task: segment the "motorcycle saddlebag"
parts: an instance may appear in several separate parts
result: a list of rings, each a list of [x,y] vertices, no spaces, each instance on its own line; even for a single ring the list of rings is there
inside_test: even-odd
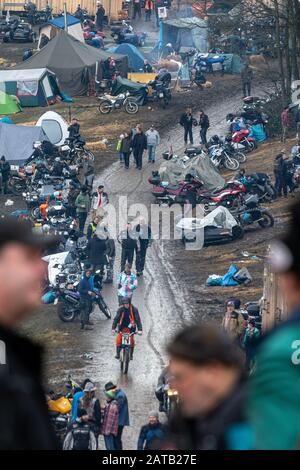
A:
[[[250,194],[245,197],[245,202],[246,206],[250,208],[252,207],[256,207],[258,205],[259,199],[257,195],[255,194]]]

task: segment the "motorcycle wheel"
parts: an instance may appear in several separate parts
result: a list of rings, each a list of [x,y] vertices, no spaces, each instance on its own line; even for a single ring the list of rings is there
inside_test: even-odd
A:
[[[40,212],[40,211],[39,207],[36,207],[31,210],[31,214],[34,219],[39,219],[41,217]]]
[[[125,111],[129,114],[133,115],[135,114],[139,111],[139,107],[136,102],[132,100],[127,100],[125,106]]]
[[[247,157],[243,152],[239,151],[237,151],[236,153],[235,151],[234,158],[239,161],[237,162],[244,163],[247,161]]]
[[[101,311],[106,317],[107,319],[111,319],[111,313],[109,308],[106,304],[103,298],[101,297],[100,296],[97,303]]]
[[[240,164],[239,163],[235,158],[230,157],[226,155],[226,157],[224,159],[224,166],[226,169],[234,171],[239,169]]]
[[[129,347],[125,347],[125,348],[121,350],[120,360],[121,372],[125,374],[129,373],[128,372],[130,359]]]
[[[274,226],[274,219],[272,215],[269,211],[265,210],[263,210],[261,214],[262,215],[262,219],[258,221],[258,224],[263,228],[269,228],[273,226]]]
[[[57,312],[60,319],[64,322],[73,322],[75,318],[75,310],[73,309],[69,309],[67,305],[63,302],[59,302],[57,308]]]
[[[168,417],[172,416],[175,412],[177,405],[176,401],[174,400],[170,400],[169,398],[168,411]]]
[[[108,114],[110,113],[112,108],[111,107],[111,103],[107,100],[108,101],[103,101],[99,106],[99,108],[98,108],[101,114]]]

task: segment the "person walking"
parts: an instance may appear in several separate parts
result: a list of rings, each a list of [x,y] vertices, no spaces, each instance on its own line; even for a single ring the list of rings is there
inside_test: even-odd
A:
[[[102,427],[101,428],[101,433],[104,437],[105,445],[107,450],[112,451],[117,450],[116,443],[116,439],[118,432],[119,410],[117,401],[115,397],[115,390],[111,390],[109,386],[106,390],[106,385],[105,390],[106,402],[103,415]]]
[[[95,235],[98,225],[100,222],[101,218],[98,216],[97,216],[93,218],[92,222],[88,225],[87,232],[87,238],[89,242],[93,237]]]
[[[105,207],[109,202],[109,198],[108,194],[105,190],[105,189],[104,185],[99,185],[97,189],[97,191],[92,194],[92,205],[91,203],[93,216],[94,217],[97,215],[103,215],[103,211]]]
[[[129,412],[128,401],[126,394],[122,389],[117,387],[113,382],[108,382],[105,386],[105,390],[112,390],[118,405],[119,416],[118,419],[118,430],[117,435],[115,441],[116,446],[116,450],[123,450],[122,436],[123,432],[125,426],[130,426],[129,416]]]
[[[58,445],[50,419],[45,397],[46,393],[42,385],[43,370],[42,349],[37,343],[33,343],[29,338],[21,335],[20,323],[40,308],[45,269],[42,257],[46,250],[57,245],[59,238],[45,235],[41,236],[33,232],[30,224],[26,221],[4,217],[0,221],[0,341],[2,348],[0,355],[0,401],[1,405],[0,422],[0,450],[58,450]]]
[[[203,110],[200,110],[200,120],[199,118],[200,133],[201,143],[204,145],[208,144],[207,143],[207,132],[210,126],[209,118],[208,117],[204,112]]]
[[[260,331],[256,328],[255,324],[255,320],[250,319],[248,322],[242,342],[242,345],[245,351],[246,357],[246,368],[247,370],[251,370],[253,366],[254,362],[254,356],[255,348],[257,341],[260,336]]]
[[[138,286],[137,277],[132,271],[131,265],[128,263],[126,263],[124,270],[119,274],[117,282],[118,291],[118,295],[119,305],[121,305],[122,301],[124,298],[129,299],[130,303],[131,302],[134,290],[136,290]]]
[[[289,123],[289,108],[287,105],[282,112],[281,115],[281,122],[282,132],[281,141],[285,143],[286,139]]]
[[[110,284],[113,282],[114,270],[114,266],[116,254],[115,240],[110,236],[109,232],[107,232],[106,247],[107,266],[106,277],[104,283]]]
[[[10,177],[11,172],[11,168],[9,163],[6,159],[4,155],[3,155],[0,160],[0,167],[2,178],[2,192],[3,194],[7,194],[8,192],[8,184]]]
[[[138,241],[136,233],[132,229],[132,225],[129,223],[127,223],[126,228],[120,232],[117,238],[118,241],[121,245],[121,273],[124,269],[126,263],[133,264],[134,254],[137,249],[137,245]]]
[[[138,222],[134,229],[134,230],[138,237],[138,242],[136,245],[136,266],[137,276],[142,276],[144,271],[147,252],[148,249],[151,244],[152,240],[152,233],[150,225],[148,225],[143,217],[141,217]]]
[[[75,203],[77,219],[78,219],[79,227],[80,232],[83,233],[90,206],[90,198],[88,192],[87,186],[83,186],[79,194],[76,199]]]
[[[154,411],[150,411],[148,418],[148,423],[141,428],[138,439],[137,450],[161,450],[161,444],[165,436],[164,428],[162,424],[160,423],[158,413]]]
[[[124,135],[124,137],[121,144],[121,151],[123,155],[125,167],[125,169],[129,169],[130,161],[130,156],[132,148],[132,140],[130,134],[131,133],[125,132]]]
[[[241,76],[243,92],[243,97],[250,96],[251,94],[251,86],[253,78],[253,72],[249,65],[250,64],[246,64],[242,70],[241,72]]]
[[[192,110],[191,108],[187,108],[185,113],[181,116],[180,120],[180,124],[184,129],[184,142],[186,146],[188,142],[188,138],[189,138],[190,144],[193,145],[193,119]]]
[[[92,303],[94,295],[95,295],[93,291],[92,284],[92,271],[89,266],[85,271],[81,277],[80,282],[78,287],[78,291],[80,296],[80,305],[81,311],[80,316],[81,330],[87,329],[92,329],[92,323],[89,319],[90,314],[92,309]]]
[[[147,139],[143,131],[142,130],[141,126],[137,126],[136,131],[136,133],[133,138],[132,143],[133,154],[135,159],[136,167],[139,170],[143,169],[142,168],[143,154],[145,149],[146,151],[147,147]]]
[[[96,26],[98,30],[99,31],[103,31],[103,25],[105,14],[105,10],[103,6],[100,1],[97,1],[96,21]]]
[[[145,0],[145,20],[146,22],[150,22],[151,20],[152,13],[154,9],[154,5],[153,0]]]
[[[156,148],[158,144],[159,146],[160,140],[160,136],[157,130],[155,129],[154,125],[151,125],[150,129],[146,132],[147,143],[148,155],[148,162],[153,163],[155,163],[156,153]]]

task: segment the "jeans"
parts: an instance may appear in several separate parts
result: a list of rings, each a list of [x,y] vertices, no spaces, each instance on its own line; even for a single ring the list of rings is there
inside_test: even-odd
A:
[[[128,152],[124,153],[123,154],[125,164],[125,168],[129,168],[130,158],[130,153]]]
[[[134,4],[133,9],[133,20],[134,18],[135,20],[137,13],[140,19],[141,17],[141,5],[139,4]]]
[[[116,441],[116,437],[113,435],[104,435],[104,440],[106,448],[106,450],[117,450],[116,444],[115,439]]]
[[[207,144],[207,140],[206,136],[207,132],[207,128],[201,128],[200,133],[201,142],[204,146],[205,145]]]
[[[122,435],[124,427],[119,425],[118,428],[118,433],[115,439],[116,450],[123,450],[122,437]]]
[[[121,258],[121,272],[123,272],[125,267],[125,264],[128,263],[131,265],[132,265],[134,256],[134,250],[123,249],[122,247]]]
[[[244,97],[246,96],[250,96],[251,94],[251,82],[243,82],[243,93]]]
[[[80,301],[81,312],[80,315],[81,326],[83,327],[88,324],[89,320],[89,316],[92,309],[92,303],[91,299],[81,298]]]
[[[156,146],[154,145],[148,145],[148,158],[149,162],[155,162],[156,152]]]
[[[193,145],[193,132],[192,127],[186,127],[184,130],[184,141],[186,145],[188,141],[188,137],[191,145],[192,143]]]
[[[140,250],[137,250],[136,253],[136,269],[137,273],[142,273],[144,270],[146,258],[147,250],[148,247],[144,245],[141,244]]]
[[[78,212],[77,215],[79,226],[79,230],[83,233],[87,216],[88,215],[87,212]]]

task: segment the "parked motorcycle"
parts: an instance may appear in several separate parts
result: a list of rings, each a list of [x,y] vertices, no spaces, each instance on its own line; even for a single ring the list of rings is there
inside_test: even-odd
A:
[[[179,184],[171,184],[167,182],[162,181],[158,173],[159,172],[153,172],[151,177],[148,178],[149,183],[153,185],[152,193],[156,200],[160,204],[165,203],[171,205],[177,203],[183,205],[191,202],[191,197],[197,198],[197,191],[201,189],[203,185],[202,181],[196,178],[186,178],[186,180],[178,183]]]
[[[128,43],[133,45],[137,47],[144,47],[146,38],[148,33],[142,32],[134,32],[133,28],[130,24],[123,20],[121,27],[112,28],[112,32],[111,35],[117,44]]]
[[[164,108],[168,105],[172,98],[170,85],[171,83],[171,74],[166,70],[161,70],[154,80],[148,82],[148,91],[147,102],[157,102],[161,103],[162,107]]]
[[[170,386],[168,383],[164,388],[164,397],[163,404],[164,410],[168,418],[173,415],[177,407],[179,402],[179,398],[178,391]]]
[[[274,226],[274,219],[272,215],[268,210],[264,208],[259,205],[259,200],[258,196],[253,194],[249,194],[244,197],[243,205],[239,209],[235,215],[238,219],[241,225],[244,227],[256,224],[263,228],[268,228]]]
[[[227,152],[225,150],[222,145],[214,145],[209,148],[209,153],[212,163],[218,168],[223,167],[229,170],[233,170],[233,171],[238,169],[240,165],[238,160],[232,156]]]
[[[135,100],[135,98],[131,96],[129,92],[125,93],[127,94],[122,93],[116,96],[112,96],[107,94],[97,98],[100,100],[99,110],[101,114],[109,114],[111,111],[119,109],[124,108],[127,113],[133,115],[139,111],[139,107]]]
[[[242,129],[239,131],[233,132],[232,137],[232,142],[234,145],[234,147],[238,148],[242,147],[243,148],[245,152],[250,152],[257,148],[257,145],[255,140],[253,137],[249,137],[250,131],[247,129]]]

